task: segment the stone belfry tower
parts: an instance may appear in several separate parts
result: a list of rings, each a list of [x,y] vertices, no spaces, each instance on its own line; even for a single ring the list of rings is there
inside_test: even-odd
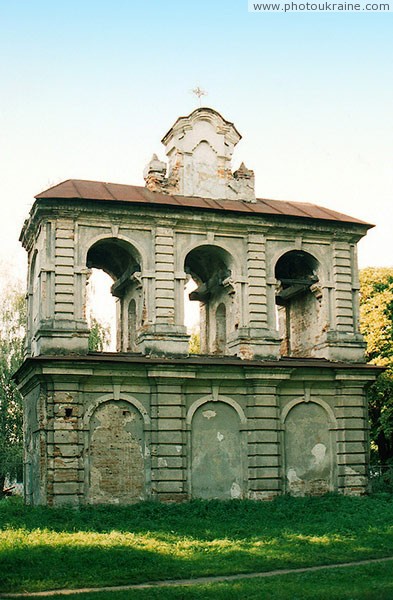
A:
[[[149,498],[180,501],[190,498],[240,498],[269,499],[280,493],[319,494],[334,490],[349,494],[362,494],[367,486],[367,411],[364,388],[375,376],[375,369],[364,363],[364,344],[358,328],[358,286],[356,244],[370,226],[354,218],[312,204],[255,198],[254,173],[243,164],[235,171],[231,163],[234,150],[241,137],[235,126],[211,108],[199,108],[186,117],[180,117],[162,140],[166,151],[167,163],[154,156],[144,171],[146,187],[70,179],[38,195],[20,236],[29,257],[28,292],[28,329],[25,361],[17,376],[25,401],[25,500],[34,504],[129,503]],[[92,268],[104,270],[113,280],[111,291],[117,302],[117,352],[89,353],[88,349],[89,328],[86,319],[86,285]],[[189,299],[199,305],[201,353],[189,354],[189,337],[184,317],[184,288],[191,278],[196,285]]]

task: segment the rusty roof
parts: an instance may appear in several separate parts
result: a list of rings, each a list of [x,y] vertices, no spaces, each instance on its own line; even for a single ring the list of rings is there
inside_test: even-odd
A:
[[[70,179],[52,187],[35,196],[36,200],[53,199],[122,202],[158,206],[162,205],[175,207],[237,212],[245,214],[254,215],[284,216],[331,221],[363,225],[370,229],[373,225],[339,212],[309,203],[275,200],[258,198],[255,203],[236,200],[226,200],[165,194],[151,191],[144,187],[95,181],[79,180]]]

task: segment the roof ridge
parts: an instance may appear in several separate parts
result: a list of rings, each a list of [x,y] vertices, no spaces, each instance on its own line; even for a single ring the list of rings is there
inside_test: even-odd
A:
[[[102,182],[103,185],[110,196],[115,200],[116,200],[116,198],[112,192],[110,190],[108,186],[113,184],[105,182],[106,183]]]
[[[73,187],[76,191],[76,192],[80,199],[82,199],[83,198],[77,187],[76,182],[77,181],[79,180],[69,180]]]

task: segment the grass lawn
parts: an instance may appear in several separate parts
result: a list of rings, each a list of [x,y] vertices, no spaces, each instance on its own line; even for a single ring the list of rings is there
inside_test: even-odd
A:
[[[79,510],[24,507],[21,503],[7,500],[0,502],[0,591],[34,591],[59,588],[97,587],[172,578],[179,578],[291,568],[388,556],[393,556],[393,497],[386,495],[358,498],[331,495],[320,498],[299,498],[281,497],[270,503],[246,501],[211,502],[195,501],[182,505],[146,503],[125,507],[84,507]],[[261,589],[266,590],[266,597],[277,583],[270,579],[181,589],[137,591],[111,594],[110,598],[180,598],[261,597]],[[281,576],[280,581],[298,585],[299,593],[316,582],[348,580],[344,592],[356,583],[351,569],[340,571]],[[353,569],[362,573],[364,581],[369,581],[373,573],[380,572],[380,576],[372,577],[379,586],[392,579],[392,565],[385,564]],[[390,586],[390,595],[357,595],[325,596],[339,598],[393,598],[393,590]],[[273,598],[325,598],[314,595],[272,596]],[[97,600],[105,595],[93,594]],[[365,583],[360,589],[367,590]]]

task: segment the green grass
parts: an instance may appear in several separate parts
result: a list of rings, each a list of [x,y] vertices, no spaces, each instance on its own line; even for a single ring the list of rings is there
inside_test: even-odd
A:
[[[242,573],[334,563],[393,555],[393,501],[391,496],[353,498],[332,495],[320,498],[297,498],[282,497],[271,503],[246,501],[212,502],[197,501],[179,505],[165,505],[146,503],[125,507],[84,507],[79,510],[67,509],[31,508],[8,500],[0,503],[0,591],[33,591],[60,588],[96,587],[164,579]],[[239,585],[255,587],[257,582],[247,581],[241,584],[215,584],[214,589],[227,596]],[[194,591],[186,588],[184,592],[160,590],[160,597],[191,598]],[[154,598],[150,589],[148,595],[139,597]],[[322,575],[312,574],[317,582]],[[254,597],[244,590],[244,597]],[[257,585],[268,585],[267,579]],[[391,567],[384,564],[384,573]],[[199,585],[195,593],[202,593]],[[299,574],[299,580],[307,577]]]
[[[164,588],[153,588],[142,590],[132,590],[120,592],[110,592],[77,594],[55,596],[75,600],[205,600],[310,600],[393,600],[393,564],[374,564],[360,567],[345,568],[332,571],[321,571],[314,573],[294,574],[265,579],[241,580],[234,582]]]

